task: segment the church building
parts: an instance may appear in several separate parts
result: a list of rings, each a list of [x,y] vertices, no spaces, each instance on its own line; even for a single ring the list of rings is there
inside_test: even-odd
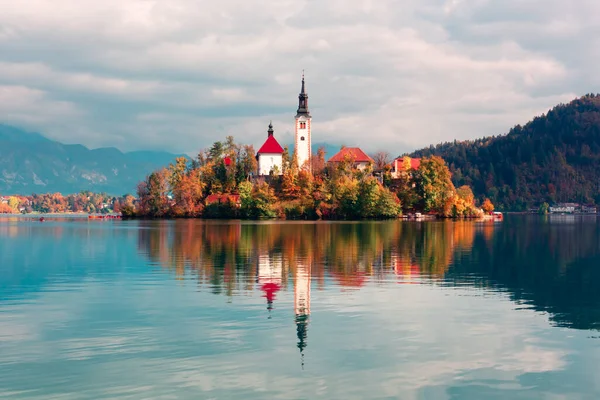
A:
[[[270,175],[271,172],[281,175],[283,173],[282,168],[282,158],[284,150],[274,137],[274,132],[272,123],[270,123],[268,129],[268,137],[257,153],[258,167],[258,175]]]
[[[299,103],[295,119],[295,126],[294,130],[295,136],[295,141],[294,146],[297,164],[300,169],[305,169],[310,170],[311,148],[311,116],[308,107],[308,96],[306,92],[304,74],[302,74],[301,91],[299,95]],[[282,157],[284,150],[274,137],[272,124],[270,124],[267,139],[257,153],[258,167],[258,175],[268,175],[276,171],[278,175],[282,175]]]

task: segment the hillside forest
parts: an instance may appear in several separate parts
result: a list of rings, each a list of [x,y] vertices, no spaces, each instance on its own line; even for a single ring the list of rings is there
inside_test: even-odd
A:
[[[419,157],[441,156],[448,164],[456,186],[468,185],[472,188],[477,199],[488,197],[501,210],[523,211],[547,203],[574,202],[584,204],[600,204],[600,95],[589,94],[566,104],[559,105],[523,126],[517,125],[506,135],[467,141],[446,143],[413,152],[410,156]]]

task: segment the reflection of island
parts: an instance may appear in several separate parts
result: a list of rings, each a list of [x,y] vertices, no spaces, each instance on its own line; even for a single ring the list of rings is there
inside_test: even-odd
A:
[[[304,350],[307,345],[307,335],[308,321],[310,313],[311,274],[311,269],[310,264],[299,263],[296,268],[294,283],[294,307],[295,319],[298,341],[297,346],[300,351],[302,359],[302,366],[304,366]]]
[[[288,276],[294,279],[296,323],[299,347],[302,353],[306,346],[306,326],[310,309],[301,306],[303,299],[308,305],[311,278],[316,282],[316,288],[332,285],[345,289],[361,290],[364,285],[391,282],[424,284],[443,281],[447,285],[475,285],[481,288],[507,290],[513,299],[531,304],[533,308],[549,312],[557,325],[586,329],[600,329],[600,292],[595,285],[600,279],[600,268],[591,267],[600,263],[599,228],[596,222],[577,225],[553,224],[541,219],[530,221],[517,219],[504,224],[445,221],[419,224],[395,222],[369,223],[218,223],[194,220],[176,221],[172,224],[141,222],[143,229],[138,230],[139,251],[154,262],[173,271],[177,278],[192,277],[198,280],[201,289],[232,296],[257,289],[263,290],[269,311],[279,291],[287,289]]]

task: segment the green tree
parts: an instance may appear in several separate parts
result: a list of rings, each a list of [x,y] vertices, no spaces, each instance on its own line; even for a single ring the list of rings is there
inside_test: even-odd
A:
[[[415,177],[416,191],[420,198],[419,198],[423,211],[433,211],[444,214],[448,213],[447,207],[455,192],[454,186],[451,180],[451,174],[443,159],[437,156],[433,156],[429,158],[423,158]]]

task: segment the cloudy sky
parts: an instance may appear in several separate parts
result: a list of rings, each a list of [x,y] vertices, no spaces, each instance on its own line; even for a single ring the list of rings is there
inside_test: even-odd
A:
[[[0,122],[39,131],[54,139],[93,147],[114,146],[123,150],[158,149],[192,153],[229,134],[244,142],[260,146],[271,118],[282,143],[290,143],[302,69],[306,69],[307,85],[313,119],[313,141],[361,146],[370,151],[384,149],[396,153],[447,140],[472,138],[507,132],[512,125],[524,123],[559,103],[590,92],[600,92],[597,64],[600,59],[600,3],[596,0],[219,0],[0,0]]]

